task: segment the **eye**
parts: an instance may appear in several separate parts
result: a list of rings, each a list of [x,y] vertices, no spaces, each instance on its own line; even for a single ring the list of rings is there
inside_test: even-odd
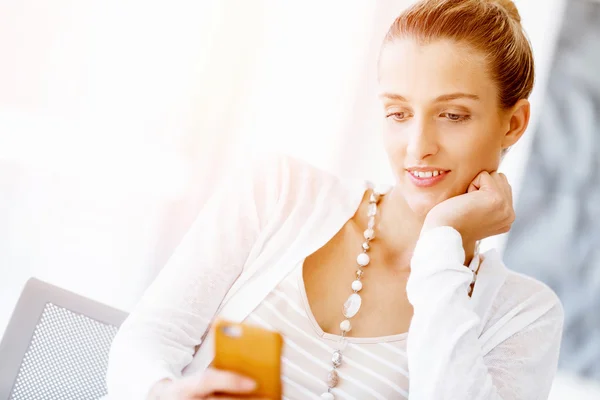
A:
[[[470,115],[465,115],[453,113],[442,113],[441,116],[453,122],[462,122],[466,121],[470,119]]]
[[[394,112],[386,115],[386,118],[391,118],[395,121],[400,122],[405,121],[408,117],[408,113],[406,112]]]

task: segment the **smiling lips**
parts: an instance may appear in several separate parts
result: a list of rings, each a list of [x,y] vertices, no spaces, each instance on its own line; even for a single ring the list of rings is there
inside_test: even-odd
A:
[[[416,168],[414,169],[407,169],[407,172],[411,180],[416,186],[421,187],[430,187],[442,181],[450,171],[440,169],[430,168]]]

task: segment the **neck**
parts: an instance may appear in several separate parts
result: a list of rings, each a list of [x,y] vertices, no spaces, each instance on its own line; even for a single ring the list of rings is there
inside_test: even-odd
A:
[[[414,213],[408,205],[399,189],[395,186],[387,195],[383,197],[379,206],[378,221],[376,233],[384,259],[391,268],[405,269],[410,268],[410,261],[421,232],[425,217]],[[463,246],[466,256],[465,265],[469,265],[473,257],[476,245],[476,241],[463,241]]]

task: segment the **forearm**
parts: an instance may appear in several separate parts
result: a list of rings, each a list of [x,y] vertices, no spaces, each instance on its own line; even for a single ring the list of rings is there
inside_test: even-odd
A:
[[[206,204],[169,261],[146,291],[119,331],[112,344],[107,375],[109,394],[119,399],[136,400],[145,400],[156,382],[166,378],[177,379],[193,359],[195,352],[227,293],[235,281],[239,277],[272,207],[272,196],[278,194],[277,166],[265,163],[261,168],[245,166],[231,176]]]
[[[447,398],[498,399],[498,395],[485,365],[478,337],[479,317],[473,310],[471,300],[468,295],[472,273],[464,264],[464,252],[460,235],[449,228],[439,228],[425,234],[420,241],[413,257],[411,276],[407,288],[409,298],[414,308],[414,315],[410,326],[407,349],[411,379],[411,398],[439,400]]]
[[[408,297],[415,311],[409,331],[407,349],[410,377],[410,398],[422,400],[464,399],[481,400],[498,400],[543,399],[547,397],[556,368],[562,328],[563,314],[560,302],[554,293],[545,285],[523,277],[512,276],[512,286],[504,287],[506,267],[491,254],[479,268],[480,274],[487,276],[487,280],[476,283],[473,299],[468,296],[472,273],[464,264],[464,253],[459,232],[444,226],[421,235],[411,263],[411,275],[407,287]],[[482,332],[482,313],[490,310],[480,309],[482,296],[500,308],[500,315]],[[498,292],[490,284],[489,279],[494,279]]]

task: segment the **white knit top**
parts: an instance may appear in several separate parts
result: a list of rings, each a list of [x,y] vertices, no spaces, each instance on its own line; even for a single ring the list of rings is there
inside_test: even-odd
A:
[[[110,399],[144,400],[151,387],[160,379],[199,373],[211,363],[213,352],[212,334],[207,333],[215,316],[235,321],[252,320],[272,324],[266,314],[285,305],[278,300],[278,292],[293,298],[294,291],[283,286],[295,281],[287,279],[304,259],[328,242],[354,214],[362,201],[367,185],[363,181],[340,179],[294,158],[274,156],[243,164],[204,208],[171,259],[145,293],[116,336],[110,354],[107,380]],[[414,311],[406,340],[376,343],[351,342],[344,355],[354,362],[348,369],[340,369],[341,382],[338,390],[350,398],[367,399],[407,397],[411,400],[546,399],[556,370],[563,319],[562,307],[556,295],[540,282],[508,270],[494,250],[484,253],[472,297],[468,296],[472,273],[464,265],[465,255],[460,234],[450,227],[438,227],[420,236],[414,251],[406,291]],[[321,335],[308,313],[301,346],[292,349],[302,334],[288,329],[282,319],[275,327],[287,336],[283,378],[286,385],[286,396],[291,399],[309,399],[308,393],[321,394],[326,375],[322,374],[319,382],[294,368],[307,362],[304,357],[310,357],[315,366],[329,363],[331,354],[324,346],[333,346],[327,335]],[[359,369],[363,362],[377,358],[379,363],[369,361],[371,374]],[[292,303],[301,310],[307,309],[297,298]],[[312,343],[302,356],[300,351],[305,343]]]

